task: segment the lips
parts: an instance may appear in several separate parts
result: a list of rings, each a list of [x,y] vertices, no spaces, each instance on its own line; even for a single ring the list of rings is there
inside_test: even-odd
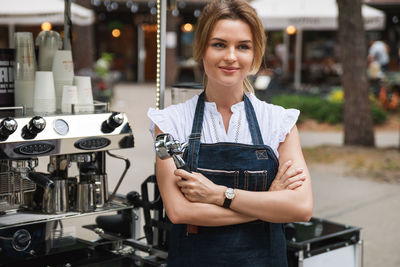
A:
[[[233,73],[239,70],[239,68],[233,67],[219,67],[223,72],[228,73]]]

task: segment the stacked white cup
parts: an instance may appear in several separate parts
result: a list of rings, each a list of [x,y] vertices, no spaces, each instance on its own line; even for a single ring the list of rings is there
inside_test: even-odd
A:
[[[35,75],[34,95],[33,98],[33,111],[36,113],[54,113],[56,110],[56,100],[54,84],[53,77],[53,73],[50,71],[37,71]]]
[[[91,79],[89,76],[74,76],[73,79],[73,84],[77,87],[78,95],[78,100],[77,111],[80,112],[92,112],[94,111],[93,100],[92,88]]]
[[[56,97],[56,108],[61,109],[63,89],[65,85],[73,85],[73,78],[74,74],[73,65],[72,54],[70,50],[57,50],[54,55],[52,69],[54,77],[54,82]]]
[[[62,40],[59,34],[55,31],[41,31],[38,35],[36,39],[36,44],[39,48],[38,65],[38,70],[43,71],[51,71],[55,53],[57,50],[61,49],[62,45]]]
[[[15,40],[16,53],[14,71],[14,78],[15,88],[14,86],[15,105],[18,106],[23,105],[28,108],[33,108],[33,100],[35,81],[36,62],[34,46],[32,33],[28,32],[16,32],[14,36]]]
[[[78,103],[78,98],[77,87],[72,85],[66,85],[63,87],[62,102],[61,109],[62,113],[71,113],[72,111],[72,105],[77,105]]]

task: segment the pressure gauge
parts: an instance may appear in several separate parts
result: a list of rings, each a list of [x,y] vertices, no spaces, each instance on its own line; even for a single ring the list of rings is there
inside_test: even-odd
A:
[[[61,119],[57,119],[54,123],[54,129],[58,134],[62,135],[66,135],[69,131],[69,126],[66,121],[65,121]]]

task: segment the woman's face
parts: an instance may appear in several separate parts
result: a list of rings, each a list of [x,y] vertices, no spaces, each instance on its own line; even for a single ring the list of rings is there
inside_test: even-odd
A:
[[[203,63],[205,71],[208,77],[208,85],[233,86],[242,86],[244,80],[248,74],[252,65],[254,56],[254,48],[252,32],[248,24],[241,20],[225,19],[220,19],[215,25],[208,42],[203,59]]]

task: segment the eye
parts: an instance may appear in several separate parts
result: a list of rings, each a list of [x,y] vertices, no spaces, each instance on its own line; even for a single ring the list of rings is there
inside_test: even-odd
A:
[[[242,50],[248,50],[252,48],[248,45],[242,44],[237,47]]]
[[[212,46],[218,48],[224,48],[225,46],[226,45],[220,42],[216,42],[218,43],[213,43]]]

